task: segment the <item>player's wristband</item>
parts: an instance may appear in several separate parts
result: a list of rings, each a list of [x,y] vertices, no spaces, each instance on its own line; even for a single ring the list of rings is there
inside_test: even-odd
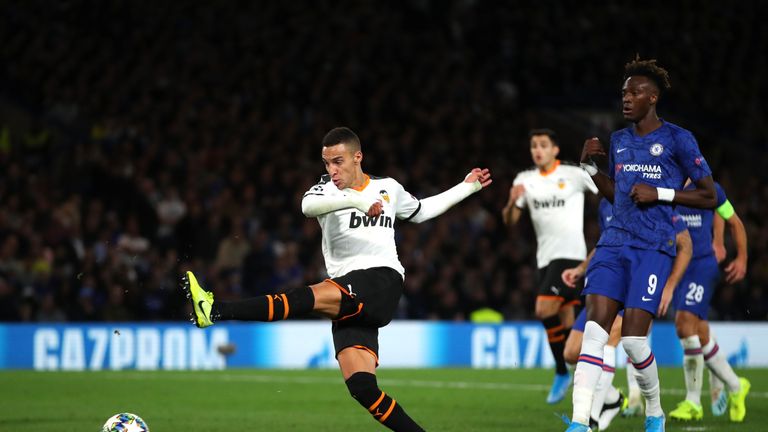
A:
[[[590,176],[595,176],[598,172],[599,171],[596,165],[593,160],[588,162],[581,162],[580,165]]]
[[[658,200],[660,201],[671,202],[674,200],[675,194],[675,190],[670,188],[667,188],[657,187]]]

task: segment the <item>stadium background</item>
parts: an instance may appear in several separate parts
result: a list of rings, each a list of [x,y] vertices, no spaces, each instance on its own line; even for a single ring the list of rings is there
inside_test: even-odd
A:
[[[673,88],[659,106],[663,117],[693,131],[714,172],[745,223],[750,242],[748,277],[738,285],[719,285],[711,313],[721,345],[735,365],[767,366],[768,270],[768,124],[766,120],[768,29],[760,20],[767,7],[755,0],[727,4],[695,1],[595,2],[445,0],[265,2],[31,1],[0,3],[0,368],[49,370],[130,369],[220,369],[226,367],[333,367],[327,322],[307,321],[270,326],[231,324],[203,332],[186,323],[188,308],[178,288],[179,274],[189,268],[202,275],[219,298],[236,298],[280,291],[324,278],[318,225],[300,213],[300,197],[323,174],[319,141],[328,128],[346,124],[362,137],[366,172],[394,177],[421,198],[453,186],[474,165],[491,167],[495,184],[430,223],[398,226],[399,254],[407,270],[406,291],[396,322],[382,333],[382,361],[396,367],[471,366],[498,370],[389,371],[381,380],[403,397],[423,401],[410,409],[436,430],[515,430],[509,422],[524,417],[531,431],[560,428],[543,402],[550,371],[515,372],[512,368],[551,364],[539,323],[533,322],[535,239],[529,222],[509,233],[499,218],[515,173],[531,165],[526,136],[530,128],[549,127],[560,133],[562,159],[577,159],[583,139],[622,127],[619,92],[623,65],[636,54],[655,58],[671,72]],[[286,421],[286,407],[300,406],[302,416],[289,416],[286,430],[325,430],[322,425],[360,429],[351,404],[337,375],[245,371],[209,375],[171,372],[28,374],[3,371],[3,387],[14,395],[0,406],[0,430],[89,430],[117,411],[137,410],[158,430],[232,430],[243,424],[271,426]],[[653,345],[661,364],[679,364],[681,352],[669,322],[654,327]],[[765,425],[768,395],[757,384],[746,430]],[[498,310],[508,322],[500,325],[468,324],[469,313],[484,306]],[[680,396],[680,370],[662,370],[666,408]],[[597,241],[596,197],[587,203],[585,232],[590,247]],[[188,394],[216,395],[227,407],[214,409],[189,402]],[[238,347],[227,359],[216,349],[229,341]],[[749,369],[754,385],[765,380],[765,370]],[[280,344],[280,337],[303,339],[302,346]],[[187,419],[190,408],[214,414]],[[722,420],[713,430],[737,430]]]

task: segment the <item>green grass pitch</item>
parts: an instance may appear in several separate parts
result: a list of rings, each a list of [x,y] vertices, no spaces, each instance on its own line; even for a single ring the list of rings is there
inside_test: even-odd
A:
[[[3,394],[0,404],[0,431],[27,432],[48,431],[96,432],[107,418],[118,412],[133,412],[143,417],[153,432],[214,431],[386,431],[349,396],[337,370],[229,370],[211,372],[50,372],[8,371],[0,372]],[[544,402],[552,374],[550,370],[473,370],[469,369],[403,370],[381,369],[379,373],[380,386],[397,400],[427,431],[563,431],[566,427],[556,414],[571,414],[570,398],[551,407]],[[702,422],[688,423],[667,422],[667,431],[749,431],[768,430],[768,369],[749,369],[738,372],[752,381],[746,420],[741,424],[730,424],[726,417],[712,418],[706,386],[704,391],[705,417]],[[669,412],[684,395],[682,369],[661,369],[663,409]],[[642,418],[624,419],[618,418],[608,430],[623,431],[642,431]],[[617,373],[615,383],[626,388],[625,375],[623,369]]]

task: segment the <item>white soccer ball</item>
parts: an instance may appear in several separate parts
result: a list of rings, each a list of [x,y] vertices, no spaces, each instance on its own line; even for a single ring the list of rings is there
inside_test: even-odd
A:
[[[109,418],[102,428],[102,432],[149,432],[149,428],[142,418],[132,413],[119,413]]]

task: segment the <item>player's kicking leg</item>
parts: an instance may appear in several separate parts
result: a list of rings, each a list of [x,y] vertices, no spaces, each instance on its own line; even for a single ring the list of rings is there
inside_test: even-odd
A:
[[[267,295],[246,299],[228,302],[222,301],[214,301],[214,294],[203,289],[192,272],[187,271],[182,279],[182,284],[192,304],[194,316],[193,321],[196,326],[203,328],[213,325],[217,320],[228,320],[261,321],[266,322],[283,320],[292,317],[305,315],[313,311],[330,316],[327,311],[338,310],[341,299],[341,295],[338,289],[333,290],[329,289],[321,292],[316,288],[326,282],[310,287],[303,287],[291,289],[284,293]]]
[[[333,280],[329,280],[307,287],[292,289],[285,293],[261,296],[253,298],[228,302],[214,301],[213,294],[203,289],[191,272],[186,272],[183,278],[183,285],[193,304],[194,322],[198,327],[207,327],[219,320],[238,320],[272,322],[305,315],[312,312],[334,320],[334,345],[345,347],[337,352],[337,357],[347,386],[353,398],[366,408],[373,417],[389,429],[400,432],[423,432],[396,401],[378,388],[375,372],[378,344],[378,327],[388,323],[397,305],[401,290],[396,287],[377,285],[383,283],[392,283],[392,277],[401,285],[403,279],[393,270],[380,268],[356,271]],[[356,327],[346,325],[361,317],[364,304],[374,310],[379,305],[387,310],[381,314],[386,317],[375,320],[378,324],[369,325],[365,322]],[[354,294],[341,286],[361,286]],[[367,273],[377,273],[369,280]],[[362,291],[366,288],[375,295]]]

